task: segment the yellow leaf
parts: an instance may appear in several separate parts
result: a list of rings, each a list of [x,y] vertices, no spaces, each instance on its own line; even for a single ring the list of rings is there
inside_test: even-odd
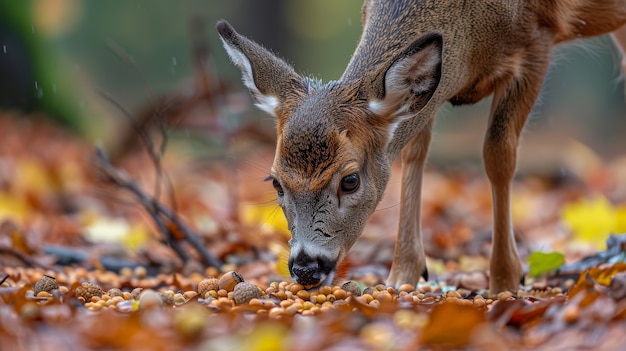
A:
[[[618,212],[615,208],[605,197],[599,195],[592,199],[583,199],[565,206],[562,213],[562,219],[571,229],[576,240],[591,244],[598,248],[603,248],[607,237],[612,233],[615,233],[618,228]]]
[[[130,251],[136,251],[142,247],[148,240],[149,236],[147,228],[141,224],[136,223],[131,225],[130,229],[125,236],[121,237],[121,241],[125,248]]]
[[[278,351],[286,349],[285,340],[287,340],[286,336],[288,331],[284,325],[275,323],[259,324],[251,333],[245,336],[245,340],[241,350],[260,351]]]
[[[9,219],[15,220],[17,222],[22,223],[27,216],[30,209],[28,205],[24,200],[8,194],[0,193],[0,220]]]
[[[27,158],[20,158],[16,165],[16,173],[20,175],[15,180],[15,187],[19,193],[30,192],[41,195],[48,194],[55,190],[55,185],[51,178],[48,170],[39,162],[35,160]]]
[[[617,207],[616,210],[616,222],[614,232],[616,234],[626,233],[626,204]]]
[[[279,206],[275,204],[270,205],[244,204],[240,210],[241,215],[240,217],[245,225],[255,227],[259,227],[263,233],[277,233],[283,235],[287,238],[291,236],[288,229],[288,225],[283,213]]]
[[[124,219],[118,218],[113,218],[95,217],[93,213],[87,213],[82,217],[85,221],[85,235],[87,239],[93,242],[114,242],[121,243],[127,250],[134,251],[140,248],[149,238],[148,231],[142,224],[137,223],[133,224]]]

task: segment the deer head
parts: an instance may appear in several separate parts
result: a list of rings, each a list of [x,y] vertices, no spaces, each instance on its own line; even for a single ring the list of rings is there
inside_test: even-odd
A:
[[[403,132],[403,122],[415,116],[429,101],[438,85],[441,73],[442,39],[438,33],[428,34],[411,43],[371,70],[362,73],[357,79],[334,81],[324,84],[297,74],[292,67],[256,43],[240,35],[226,21],[219,21],[216,27],[231,61],[241,70],[244,85],[248,88],[257,106],[277,119],[277,143],[270,178],[291,230],[289,269],[293,279],[308,288],[332,283],[336,266],[345,256],[362,232],[368,218],[372,214],[381,198],[389,178],[391,163],[401,148],[413,135]]]

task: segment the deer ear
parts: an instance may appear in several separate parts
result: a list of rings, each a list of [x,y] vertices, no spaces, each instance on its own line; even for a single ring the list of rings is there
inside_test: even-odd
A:
[[[390,134],[393,135],[398,124],[412,117],[424,107],[432,97],[439,83],[441,77],[442,55],[442,36],[438,33],[429,33],[416,40],[404,51],[393,59],[390,64],[382,67],[383,75],[381,71],[374,75],[373,88],[374,95],[369,98],[369,109],[377,115],[388,120],[390,124]]]
[[[225,49],[231,60],[241,71],[244,85],[248,88],[257,106],[261,109],[278,118],[291,106],[305,95],[307,90],[306,80],[294,71],[291,66],[260,45],[245,37],[238,34],[228,22],[222,20],[217,22],[216,27]]]

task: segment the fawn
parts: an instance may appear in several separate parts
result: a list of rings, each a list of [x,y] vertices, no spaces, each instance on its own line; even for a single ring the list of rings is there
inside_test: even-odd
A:
[[[297,74],[291,66],[258,44],[239,34],[225,21],[219,21],[216,26],[228,55],[242,73],[244,85],[248,88],[257,106],[277,119],[277,144],[270,177],[291,231],[289,269],[293,279],[308,288],[332,283],[337,265],[356,241],[381,198],[389,178],[391,164],[399,154],[402,162],[402,191],[398,236],[387,285],[396,286],[406,283],[416,285],[423,274],[427,278],[425,255],[421,237],[420,203],[422,176],[434,118],[439,108],[448,101],[455,105],[475,103],[493,93],[493,100],[483,149],[484,165],[492,187],[493,217],[493,243],[490,261],[490,294],[518,290],[523,271],[513,234],[510,210],[511,183],[516,167],[516,151],[521,131],[538,95],[555,45],[569,40],[600,35],[617,30],[626,23],[626,0],[476,0],[366,0],[362,8],[363,33],[351,61],[340,79],[326,84]],[[626,41],[623,28],[620,36],[615,35],[616,43],[624,52]]]

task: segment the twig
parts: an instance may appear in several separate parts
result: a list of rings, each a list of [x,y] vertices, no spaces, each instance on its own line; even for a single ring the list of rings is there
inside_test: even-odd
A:
[[[99,91],[99,93],[105,100],[111,104],[116,108],[127,118],[131,125],[134,131],[140,136],[141,140],[145,143],[148,150],[152,157],[158,157],[158,155],[152,155],[155,149],[152,140],[148,134],[147,130],[141,126],[137,124],[136,118],[111,95],[103,91]]]
[[[155,191],[155,197],[148,196],[127,174],[121,174],[121,170],[115,168],[110,162],[102,150],[98,148],[98,155],[101,165],[108,165],[107,167],[100,169],[119,185],[132,191],[139,199],[157,226],[160,232],[163,233],[166,242],[184,262],[188,261],[189,257],[185,251],[177,243],[172,234],[155,208],[154,204],[158,204],[158,199],[160,196],[161,185],[165,179],[172,203],[176,205],[175,198],[172,191],[171,180],[164,173],[161,164],[162,156],[165,151],[167,143],[167,128],[160,113],[156,112],[155,116],[160,118],[161,145],[157,148],[147,131],[147,129],[137,124],[136,120],[132,114],[121,105],[111,96],[104,92],[100,92],[101,96],[118,109],[129,121],[134,131],[139,135],[147,150],[156,172]],[[199,251],[203,258],[207,264],[215,264],[208,257],[204,257],[201,251]],[[180,223],[175,225],[180,227]]]
[[[164,224],[163,217],[169,220],[178,228],[185,238],[199,254],[205,264],[218,268],[222,265],[221,261],[209,252],[195,233],[173,212],[155,198],[145,193],[132,177],[131,177],[124,171],[113,166],[101,148],[97,148],[96,152],[98,164],[100,171],[104,174],[114,183],[120,187],[127,189],[137,196],[141,203],[165,236],[168,243],[186,263],[188,257],[173,237],[172,233]]]
[[[154,193],[156,200],[160,198],[161,189],[162,185],[166,185],[173,205],[176,208],[175,198],[173,194],[170,182],[163,182],[164,173],[161,165],[162,157],[167,146],[167,125],[163,110],[165,109],[166,103],[159,103],[157,109],[152,113],[147,114],[141,121],[137,119],[122,106],[112,97],[108,94],[101,92],[102,96],[120,110],[124,116],[128,119],[133,129],[140,137],[147,149],[150,157],[155,167],[156,172],[155,189]],[[156,95],[147,80],[138,68],[130,55],[120,46],[112,40],[110,38],[107,42],[107,46],[112,53],[119,59],[130,67],[137,77],[144,85],[154,101]],[[157,148],[149,135],[149,124],[151,124],[153,119],[157,120],[161,137],[161,144]]]
[[[2,246],[0,246],[0,254],[7,254],[12,255],[26,264],[31,267],[39,267],[45,269],[49,269],[51,268],[46,265],[42,264],[38,262],[34,259],[25,254],[10,247]]]

